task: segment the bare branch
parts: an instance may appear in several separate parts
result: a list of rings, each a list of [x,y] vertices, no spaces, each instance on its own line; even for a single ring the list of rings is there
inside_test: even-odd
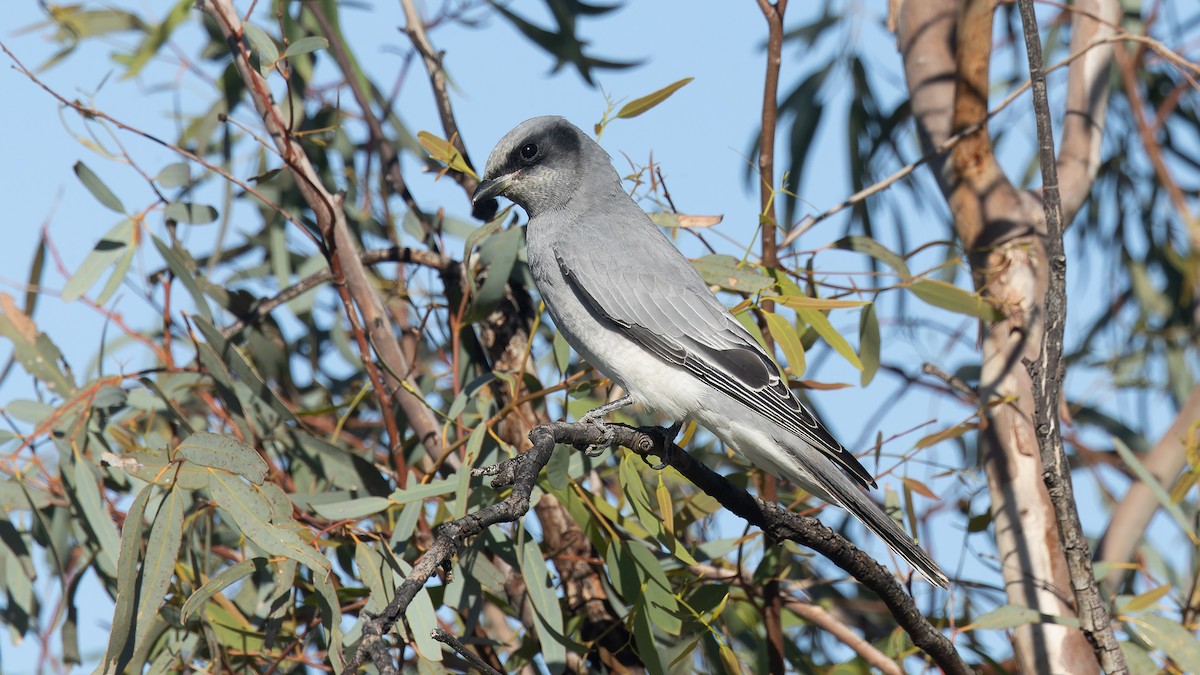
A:
[[[1043,478],[1053,506],[1082,629],[1105,673],[1128,673],[1124,655],[1116,639],[1108,609],[1094,577],[1089,546],[1081,524],[1073,492],[1070,466],[1064,449],[1058,412],[1063,372],[1062,356],[1066,311],[1066,258],[1063,246],[1063,215],[1059,192],[1053,139],[1040,37],[1032,0],[1018,0],[1032,81],[1033,100],[1039,148],[1043,203],[1046,227],[1045,242],[1049,279],[1043,303],[1044,327],[1037,361],[1030,366],[1034,392],[1034,414],[1043,467]]]

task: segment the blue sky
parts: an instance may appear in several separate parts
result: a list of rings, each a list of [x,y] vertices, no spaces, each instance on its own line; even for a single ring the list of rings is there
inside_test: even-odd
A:
[[[746,151],[760,121],[765,23],[754,2],[728,4],[723,11],[697,10],[692,2],[629,2],[621,11],[580,25],[596,56],[645,61],[641,66],[622,71],[596,71],[596,80],[613,99],[631,99],[688,76],[697,78],[650,114],[610,124],[601,140],[623,170],[623,153],[642,165],[651,157],[661,164],[675,203],[685,213],[725,215],[718,231],[739,242],[747,241],[757,224],[758,191],[745,185]],[[0,247],[0,290],[21,297],[41,225],[46,224],[68,270],[79,264],[100,235],[121,218],[97,205],[72,172],[73,163],[83,159],[133,210],[151,202],[151,194],[134,171],[97,155],[85,143],[84,127],[75,114],[59,114],[55,101],[14,70],[0,67],[0,90],[7,93],[0,115],[0,187],[7,206],[4,247]],[[459,125],[475,163],[481,167],[493,143],[518,122],[535,115],[560,114],[586,129],[599,120],[606,104],[602,91],[588,88],[569,66],[551,75],[552,61],[499,18],[489,18],[481,28],[444,27],[431,33],[451,76]],[[88,44],[63,64],[42,74],[47,84],[69,98],[85,99],[114,116],[170,140],[178,133],[171,106],[193,112],[210,99],[209,89],[179,67],[169,52],[134,82],[120,81],[109,54],[129,48],[130,38],[120,35],[106,44]],[[948,400],[913,388],[872,428],[864,428],[864,414],[894,397],[898,381],[882,373],[871,387],[817,393],[813,396],[835,433],[856,451],[873,441],[877,429],[887,437],[932,420],[937,424],[898,442],[892,449],[901,453],[923,434],[962,421],[970,412]],[[398,2],[380,2],[363,9],[343,9],[344,32],[354,37],[358,57],[385,86],[394,80],[408,43],[398,29],[404,22]],[[65,305],[54,296],[66,280],[51,267],[35,320],[55,340],[78,373],[94,358],[104,317],[80,304]],[[894,101],[903,95],[903,80],[893,38],[880,26],[882,5],[853,5],[865,14],[860,25],[823,42],[820,50],[852,46],[872,56],[879,90]],[[808,169],[800,196],[821,211],[850,194],[844,146],[845,122],[828,116],[821,128],[817,163]],[[927,359],[951,370],[972,360],[969,349],[948,349],[945,337],[894,333],[884,347],[887,361],[907,364],[910,373]],[[30,68],[42,63],[56,48],[43,29],[16,35],[14,31],[42,20],[35,1],[9,3],[1,39]],[[413,62],[395,105],[411,130],[441,132],[422,67]],[[458,186],[408,171],[413,190],[423,202],[467,219],[470,207]],[[170,153],[127,133],[117,137],[144,166],[154,169],[178,160]],[[823,59],[785,46],[782,94]],[[131,291],[123,290],[116,305],[132,326],[148,327],[156,321],[153,311]],[[942,566],[957,574],[963,534],[952,530],[934,545]],[[814,248],[840,238],[845,222],[833,218],[804,236],[804,246]],[[817,257],[818,272],[858,271],[862,260],[845,254],[823,253]],[[812,377],[827,381],[857,382],[857,375],[837,359],[827,359]],[[17,372],[0,386],[0,404],[33,395],[27,378]],[[30,644],[13,654],[0,642],[6,672],[30,672]],[[940,202],[918,211],[905,199],[897,207],[908,221],[936,223],[930,214],[945,212]],[[791,3],[787,24],[791,28],[809,20],[817,3]],[[512,8],[536,21],[548,22],[540,2],[516,1]],[[939,312],[935,317],[959,328],[968,344],[975,337],[974,323]],[[912,227],[911,243],[945,236],[944,227]],[[847,312],[830,318],[849,336],[857,335],[857,314]],[[195,22],[179,32],[184,54],[198,42]],[[1013,123],[1008,142],[1032,141],[1032,127]],[[214,231],[196,228],[190,239],[201,252],[211,243]],[[103,602],[82,625],[96,629],[108,620]],[[957,461],[956,450],[940,447],[923,456],[946,462]],[[158,267],[157,256],[144,251],[136,263],[142,272]],[[928,254],[914,270],[936,265],[940,255]],[[845,96],[835,80],[823,92],[830,97]],[[1102,514],[1096,495],[1081,495],[1095,506],[1084,513]],[[683,237],[686,251],[696,256],[701,251]],[[253,127],[254,120],[243,107],[239,117]],[[8,358],[9,346],[0,343],[0,361]],[[1001,121],[1020,121],[1025,113],[1016,112]],[[117,360],[109,368],[142,366]],[[982,475],[962,477],[979,487]],[[868,543],[868,550],[879,555],[883,547]]]

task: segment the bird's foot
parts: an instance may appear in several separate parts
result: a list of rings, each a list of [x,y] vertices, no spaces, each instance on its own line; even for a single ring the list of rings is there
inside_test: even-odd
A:
[[[588,424],[601,424],[600,420],[604,418],[609,413],[618,410],[631,404],[632,400],[631,395],[625,395],[618,399],[600,406],[588,412],[581,417],[579,421]]]
[[[588,412],[581,417],[578,422],[598,427],[602,430],[603,438],[601,443],[585,446],[575,446],[589,457],[596,457],[602,454],[604,450],[611,446],[615,436],[615,432],[602,420],[607,414],[633,403],[630,395],[625,395],[618,399],[600,406]]]
[[[587,457],[597,457],[603,454],[604,451],[612,445],[615,436],[615,432],[606,423],[598,421],[588,422],[600,428],[603,435],[602,441],[598,444],[588,445],[581,450]]]

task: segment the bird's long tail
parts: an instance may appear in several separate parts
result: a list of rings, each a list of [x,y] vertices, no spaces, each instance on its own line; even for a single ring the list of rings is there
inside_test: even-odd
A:
[[[946,589],[950,583],[935,561],[891,518],[860,488],[851,481],[842,470],[814,449],[798,439],[795,444],[789,444],[783,449],[801,464],[806,475],[788,476],[792,481],[804,484],[814,482],[827,494],[818,496],[828,498],[848,511],[887,544],[889,548],[906,561],[932,583]],[[779,467],[786,473],[791,473],[786,465]]]

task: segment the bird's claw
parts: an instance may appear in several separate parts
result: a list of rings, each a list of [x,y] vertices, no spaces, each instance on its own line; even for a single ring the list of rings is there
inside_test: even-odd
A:
[[[615,432],[605,423],[596,418],[589,419],[590,415],[586,415],[579,421],[584,423],[599,427],[602,435],[602,439],[600,443],[584,446],[580,445],[575,447],[580,449],[587,457],[597,457],[603,454],[606,449],[612,445],[615,437]]]

